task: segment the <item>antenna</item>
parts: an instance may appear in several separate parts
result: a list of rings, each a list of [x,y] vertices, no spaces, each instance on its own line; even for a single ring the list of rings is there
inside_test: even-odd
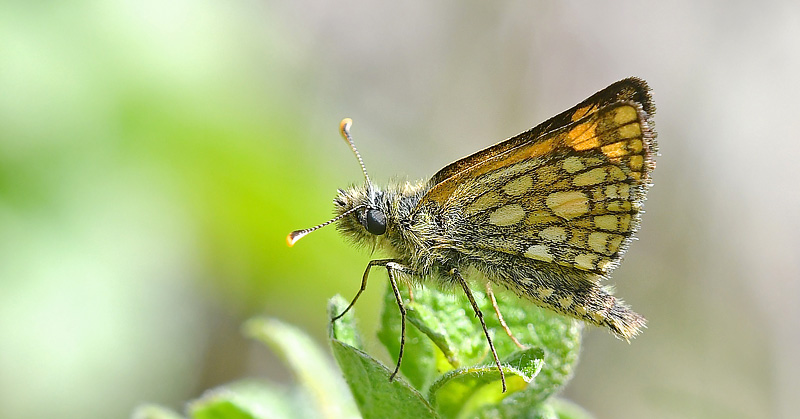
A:
[[[328,221],[313,227],[305,229],[293,231],[287,237],[287,243],[290,248],[300,239],[311,232],[326,226],[339,220],[351,213],[357,210],[365,207],[365,205],[360,205],[350,209],[343,213]]]
[[[344,118],[340,123],[340,132],[342,136],[349,145],[351,149],[354,153],[360,165],[369,189],[372,190],[371,182],[361,156],[356,147],[353,141],[349,131],[352,124],[352,119],[348,118]],[[337,221],[349,214],[359,209],[366,207],[366,205],[358,205],[328,221],[313,227],[305,229],[293,231],[287,237],[287,244],[291,247],[300,239],[306,235],[314,231]]]
[[[340,123],[340,132],[344,139],[349,145],[351,149],[354,153],[361,167],[366,180],[367,184],[371,185],[371,182],[361,156],[356,147],[353,141],[349,131],[353,121],[349,118],[344,118]]]

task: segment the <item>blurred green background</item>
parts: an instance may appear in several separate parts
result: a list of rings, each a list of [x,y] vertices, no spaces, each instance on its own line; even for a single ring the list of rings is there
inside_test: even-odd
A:
[[[269,352],[243,339],[238,328],[248,316],[263,313],[302,327],[324,343],[326,299],[337,293],[352,297],[370,254],[349,247],[332,227],[318,231],[289,250],[285,234],[329,219],[336,188],[363,181],[358,165],[336,131],[341,117],[354,118],[353,134],[373,178],[382,184],[397,175],[414,180],[428,177],[449,162],[533,126],[621,78],[634,75],[647,79],[654,91],[661,154],[641,233],[612,281],[622,297],[649,319],[649,329],[630,346],[595,328],[587,331],[582,362],[565,395],[602,418],[796,418],[796,397],[800,392],[800,281],[800,162],[800,107],[800,3],[793,1],[752,2],[410,1],[104,1],[0,2],[0,404],[4,417],[126,417],[139,402],[156,402],[178,409],[206,389],[247,375],[287,381],[291,376]],[[366,335],[373,336],[385,277],[376,275],[357,308]]]

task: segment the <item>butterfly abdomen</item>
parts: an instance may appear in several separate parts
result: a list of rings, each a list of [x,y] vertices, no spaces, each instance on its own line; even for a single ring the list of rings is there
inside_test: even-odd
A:
[[[515,263],[515,268],[512,274],[508,274],[509,270],[483,267],[481,270],[492,280],[502,284],[520,296],[544,308],[608,329],[619,338],[627,340],[637,335],[647,322],[643,317],[633,311],[606,288],[599,283],[601,277],[582,271],[564,267],[556,268],[549,266],[547,270],[537,269],[536,264],[522,260],[509,259],[504,263]]]

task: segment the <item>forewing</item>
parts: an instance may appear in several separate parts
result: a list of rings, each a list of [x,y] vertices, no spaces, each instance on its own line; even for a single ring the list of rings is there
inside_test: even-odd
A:
[[[500,143],[496,144],[450,164],[435,174],[428,182],[428,187],[432,188],[440,184],[446,184],[449,178],[456,177],[463,172],[467,172],[474,167],[482,165],[487,159],[526,143],[544,140],[551,131],[557,130],[581,118],[596,112],[601,108],[613,103],[627,101],[639,103],[646,114],[651,116],[656,112],[650,94],[650,90],[645,81],[633,77],[619,81],[596,93],[582,102],[527,131]]]
[[[460,166],[444,168],[443,180],[431,187],[417,208],[433,207],[441,214],[445,229],[452,238],[451,246],[476,258],[487,252],[499,251],[542,262],[553,263],[603,275],[608,274],[619,262],[638,226],[641,208],[654,166],[655,136],[649,119],[653,110],[644,82],[638,81],[643,93],[635,94],[645,102],[630,100],[609,100],[620,95],[606,92],[619,82],[565,113],[513,138],[462,160]],[[591,103],[596,96],[605,100]]]

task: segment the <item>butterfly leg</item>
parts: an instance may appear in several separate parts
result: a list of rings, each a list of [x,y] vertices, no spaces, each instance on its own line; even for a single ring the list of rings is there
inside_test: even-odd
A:
[[[466,282],[457,269],[453,268],[450,272],[451,274],[461,286],[467,296],[474,311],[480,322],[486,337],[496,365],[500,374],[502,385],[502,391],[506,393],[506,384],[504,374],[499,359],[485,323],[483,316],[483,314],[479,308]]]
[[[407,268],[394,262],[390,262],[386,264],[387,272],[390,282],[401,316],[401,338],[399,352],[396,366],[392,374],[390,375],[389,380],[392,381],[398,373],[402,360],[404,349],[406,322],[406,309],[403,303],[398,286],[394,276],[394,271],[407,272]]]
[[[501,325],[507,334],[512,340],[519,348],[524,349],[525,347],[514,335],[506,323],[502,315],[498,306],[497,301],[494,294],[492,290],[491,283],[487,281],[486,286],[486,291]]]
[[[394,379],[398,372],[400,367],[404,350],[406,310],[402,300],[395,276],[395,272],[399,272],[409,274],[413,274],[412,270],[398,263],[393,259],[382,259],[380,260],[374,260],[370,261],[363,275],[360,289],[344,311],[330,320],[334,322],[346,314],[354,305],[360,296],[366,288],[367,280],[372,267],[375,266],[384,266],[387,270],[391,286],[399,308],[401,316],[401,339],[399,353],[396,368],[390,376],[390,382]]]
[[[396,264],[396,260],[392,259],[382,259],[380,260],[374,260],[370,261],[363,275],[360,289],[350,303],[343,312],[336,316],[331,319],[332,323],[336,321],[346,314],[354,305],[355,303],[366,288],[367,281],[370,271],[373,266],[387,266],[391,263]]]

